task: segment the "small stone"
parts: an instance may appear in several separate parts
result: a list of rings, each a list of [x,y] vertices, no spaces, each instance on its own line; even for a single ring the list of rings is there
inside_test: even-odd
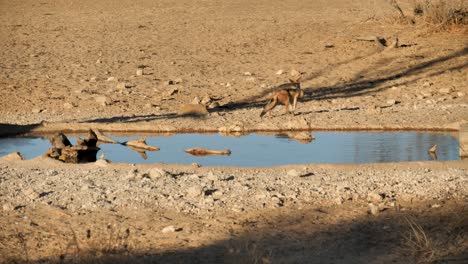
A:
[[[23,194],[27,197],[32,200],[39,198],[39,194],[32,189],[33,188],[28,188],[24,190],[23,189]]]
[[[107,167],[109,163],[109,161],[105,159],[99,159],[95,162],[95,166],[96,165],[100,167]]]
[[[256,78],[252,76],[251,77],[247,77],[245,80],[248,82],[255,82],[256,80]]]
[[[325,48],[333,48],[334,46],[335,45],[331,43],[327,43],[326,45],[325,43]]]
[[[218,180],[218,177],[211,171],[209,171],[206,177],[208,180],[214,181]]]
[[[430,207],[433,208],[439,208],[442,206],[439,204],[434,204]]]
[[[116,86],[116,89],[119,90],[123,90],[127,88],[131,88],[132,86],[131,84],[123,82],[119,82]]]
[[[300,72],[294,69],[292,69],[290,73],[291,76],[294,77],[300,76],[302,74]]]
[[[244,72],[244,76],[251,76],[254,75],[250,72]]]
[[[220,105],[218,102],[213,102],[209,104],[208,108],[211,109],[217,108],[221,106]]]
[[[386,101],[386,106],[392,106],[396,104],[396,100],[392,99],[390,99]]]
[[[445,95],[450,93],[451,92],[451,88],[442,88],[438,90],[439,94]]]
[[[457,97],[464,97],[465,95],[466,94],[462,92],[458,92],[456,93]]]
[[[34,108],[30,111],[34,114],[40,113],[44,110],[39,108],[38,108]]]
[[[193,104],[200,104],[201,103],[201,99],[197,96],[190,102]]]
[[[297,170],[293,169],[292,169],[288,171],[287,174],[288,176],[295,177],[299,177],[301,175]]]
[[[369,210],[370,214],[371,214],[375,216],[379,215],[380,211],[378,206],[374,205],[373,203],[369,203]]]
[[[106,81],[110,81],[108,82],[112,81],[115,81],[116,79],[117,78],[110,76],[112,77],[108,77]]]
[[[63,107],[66,109],[70,109],[74,107],[74,105],[70,103],[67,102],[63,104]]]
[[[136,74],[138,76],[142,76],[144,73],[144,69],[139,67],[138,69],[137,67]]]
[[[190,165],[193,167],[200,168],[201,166],[201,165],[195,162]]]
[[[204,105],[205,105],[209,104],[212,100],[210,96],[206,95],[208,96],[204,96],[201,101],[200,103]]]
[[[109,105],[112,103],[111,99],[105,96],[97,96],[94,98],[97,103],[104,106]]]
[[[276,73],[276,75],[281,75],[285,72],[282,70],[278,70]]]
[[[172,85],[176,83],[172,80],[168,80],[164,83],[167,85]]]
[[[167,176],[169,173],[162,169],[158,168],[152,168],[146,173],[152,178],[158,178]]]
[[[10,211],[14,210],[14,208],[11,204],[5,203],[7,204],[3,204],[2,207],[3,211]]]
[[[90,78],[89,81],[90,82],[96,82],[97,81],[97,77],[95,76],[94,76]]]
[[[98,64],[102,63],[101,59],[98,59],[96,62],[96,64]]]
[[[162,229],[162,233],[171,233],[176,231],[176,229],[173,225],[169,225],[171,226],[168,226]]]
[[[431,82],[427,81],[426,80],[423,84],[423,87],[429,87],[433,84]]]
[[[174,80],[175,84],[178,84],[183,82],[183,79],[181,78],[177,78]]]
[[[341,197],[337,197],[334,201],[335,201],[335,204],[339,205],[343,204],[344,200],[344,198],[340,196]]]
[[[169,95],[167,96],[171,96],[179,92],[178,88],[173,88],[169,90],[168,90],[167,94]]]
[[[202,188],[199,186],[194,186],[190,187],[187,191],[187,197],[190,198],[195,198],[201,196],[203,192],[202,193]]]

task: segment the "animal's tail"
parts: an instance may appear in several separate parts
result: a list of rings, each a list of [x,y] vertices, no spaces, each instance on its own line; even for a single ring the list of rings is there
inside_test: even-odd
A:
[[[260,115],[260,117],[262,117],[267,113],[270,111],[276,106],[277,102],[277,98],[275,95],[264,107]]]

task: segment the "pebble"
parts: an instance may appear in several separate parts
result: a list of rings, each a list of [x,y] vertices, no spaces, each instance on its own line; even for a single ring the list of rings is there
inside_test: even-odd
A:
[[[282,70],[278,70],[276,73],[276,75],[281,75],[285,72]]]
[[[147,174],[152,178],[157,178],[164,177],[168,175],[169,175],[169,173],[162,169],[158,168],[152,168],[148,170]]]
[[[201,187],[199,186],[193,186],[189,188],[188,187],[187,193],[187,197],[190,198],[194,198],[198,197],[202,195],[202,191],[203,191]]]
[[[44,110],[39,108],[38,108],[34,108],[30,111],[34,114],[40,113]]]
[[[288,171],[287,174],[288,176],[295,177],[299,177],[301,175],[297,170],[293,169],[292,169]]]
[[[379,215],[380,211],[378,206],[373,204],[374,203],[369,203],[369,210],[370,214],[374,215],[375,216]]]
[[[162,229],[162,233],[171,233],[176,231],[176,228],[172,225],[165,227]]]
[[[94,98],[97,103],[103,106],[106,106],[111,104],[112,102],[110,98],[105,96],[97,96]]]

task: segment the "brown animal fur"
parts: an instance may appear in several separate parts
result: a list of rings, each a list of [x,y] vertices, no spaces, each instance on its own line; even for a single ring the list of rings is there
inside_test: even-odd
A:
[[[280,102],[285,105],[286,114],[290,113],[289,108],[292,100],[292,110],[294,114],[296,107],[298,98],[303,97],[304,93],[300,87],[299,79],[295,80],[290,79],[290,83],[286,83],[278,86],[279,90],[273,93],[273,98],[265,106],[262,111],[260,115],[262,117],[267,113],[272,111],[276,105]]]

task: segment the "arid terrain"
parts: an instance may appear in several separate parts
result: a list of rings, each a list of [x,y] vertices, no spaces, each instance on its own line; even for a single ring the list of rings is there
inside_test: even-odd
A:
[[[81,132],[93,127],[105,132],[177,132],[184,131],[238,133],[261,131],[336,129],[424,129],[457,131],[468,122],[468,35],[465,1],[460,24],[442,26],[413,15],[414,1],[397,1],[412,22],[401,18],[396,10],[383,0],[332,1],[262,0],[257,1],[195,0],[74,1],[70,0],[0,1],[0,136],[24,133]],[[442,162],[418,162],[354,165],[305,164],[266,168],[206,167],[164,164],[141,165],[108,163],[66,164],[43,157],[30,160],[0,159],[0,263],[396,263],[466,263],[468,259],[468,164],[466,160]],[[284,114],[284,105],[274,109],[271,116],[259,117],[276,86],[289,81],[295,71],[302,73],[301,86],[305,93],[294,115]],[[194,103],[205,104],[209,113],[202,117],[180,115],[182,106]],[[375,37],[387,40],[387,47],[363,40]],[[392,45],[397,35],[399,44]]]

